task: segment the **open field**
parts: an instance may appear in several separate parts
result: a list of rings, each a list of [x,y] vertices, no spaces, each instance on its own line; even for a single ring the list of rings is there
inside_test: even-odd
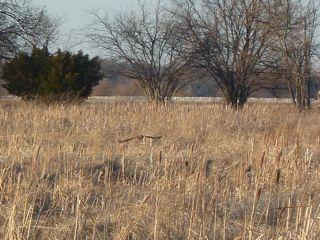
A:
[[[100,104],[88,103],[70,106],[46,106],[3,99],[0,104],[0,239],[170,239],[174,240],[193,239],[319,239],[320,233],[320,111],[315,108],[309,112],[300,113],[292,106],[285,104],[252,103],[240,111],[235,111],[220,104],[170,104],[164,107],[156,107],[143,103],[115,103],[109,102]],[[144,138],[139,135],[163,136],[159,139]]]

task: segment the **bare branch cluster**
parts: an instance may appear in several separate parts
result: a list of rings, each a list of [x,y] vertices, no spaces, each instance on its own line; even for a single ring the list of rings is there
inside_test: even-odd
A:
[[[194,54],[193,64],[197,67],[206,69],[217,83],[223,95],[229,104],[235,107],[241,107],[246,101],[248,96],[253,92],[257,90],[257,77],[264,69],[263,62],[267,57],[268,47],[271,43],[269,38],[270,30],[267,26],[267,15],[262,0],[201,0],[196,3],[192,0],[185,1],[175,1],[181,20],[190,32],[190,36],[191,50]]]
[[[319,3],[317,6],[315,1],[309,0],[310,1],[295,0],[277,1],[271,0],[265,3],[269,16],[269,25],[272,30],[271,36],[274,38],[274,43],[272,46],[272,53],[279,59],[277,67],[282,73],[287,82],[289,91],[293,102],[301,109],[303,109],[310,106],[310,85],[314,77],[312,74],[316,58],[318,56],[319,44],[316,34],[318,33],[319,25],[320,21],[318,13]]]
[[[177,22],[172,21],[174,15],[165,10],[159,1],[155,9],[152,10],[144,5],[140,4],[140,12],[132,12],[124,14],[120,14],[111,21],[106,17],[102,17],[96,13],[92,13],[96,20],[91,26],[89,37],[94,46],[106,51],[108,57],[117,61],[125,62],[128,67],[119,73],[123,75],[139,81],[144,91],[145,95],[148,99],[162,102],[169,99],[181,88],[187,83],[184,78],[187,71],[190,60],[180,54],[182,43],[186,37],[186,32],[178,31]]]
[[[48,43],[54,39],[59,21],[51,19],[44,8],[38,8],[33,6],[31,0],[0,0],[0,58],[4,59],[11,58],[15,53],[28,50],[30,47],[48,45]]]
[[[268,73],[279,78],[285,78],[294,102],[301,107],[308,106],[310,101],[310,82],[312,81],[313,59],[317,52],[316,33],[318,26],[318,10],[313,0],[284,0],[171,0],[171,6],[164,8],[160,0],[154,11],[140,3],[140,12],[121,13],[111,20],[96,13],[92,13],[95,21],[91,26],[87,35],[92,43],[100,49],[105,51],[109,58],[125,63],[129,66],[120,73],[140,82],[149,100],[164,101],[169,99],[182,87],[188,83],[186,76],[190,73],[191,69],[204,69],[208,72],[219,87],[228,104],[236,108],[242,107],[252,93],[268,86],[264,83],[265,77]]]

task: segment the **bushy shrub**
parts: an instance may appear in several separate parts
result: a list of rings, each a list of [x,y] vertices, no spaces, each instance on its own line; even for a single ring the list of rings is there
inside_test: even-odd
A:
[[[3,73],[3,78],[6,82],[3,86],[7,89],[9,93],[19,96],[27,100],[56,101],[71,101],[84,99],[90,95],[93,87],[97,85],[102,77],[100,69],[100,62],[97,57],[90,59],[88,55],[84,55],[81,51],[76,54],[59,50],[55,54],[50,54],[47,48],[34,48],[31,54],[25,53],[17,54],[14,59],[9,62],[4,66]]]

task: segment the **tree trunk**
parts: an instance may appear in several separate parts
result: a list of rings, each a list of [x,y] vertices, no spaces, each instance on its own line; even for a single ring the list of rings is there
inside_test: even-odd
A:
[[[245,86],[237,85],[228,88],[224,97],[228,105],[232,107],[232,108],[239,109],[243,107],[247,101],[249,96],[249,88]]]

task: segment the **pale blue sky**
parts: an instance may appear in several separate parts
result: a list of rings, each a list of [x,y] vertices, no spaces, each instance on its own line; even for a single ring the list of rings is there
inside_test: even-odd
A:
[[[85,44],[81,44],[74,47],[73,45],[81,41],[77,34],[81,33],[81,29],[89,23],[90,23],[90,17],[87,13],[93,10],[98,10],[102,13],[105,12],[112,16],[112,14],[122,10],[120,9],[126,9],[130,8],[136,4],[138,0],[33,0],[34,4],[38,6],[46,6],[47,9],[50,15],[57,16],[61,17],[62,21],[62,29],[64,37],[60,39],[59,43],[57,43],[60,48],[66,48],[64,49],[72,48],[73,50],[77,50],[81,48],[88,48]],[[86,53],[86,50],[91,51],[88,49],[84,49]]]
[[[73,28],[81,27],[82,25],[87,23],[88,19],[87,12],[92,10],[97,9],[105,11],[111,14],[124,8],[130,7],[136,4],[137,0],[33,0],[35,4],[45,6],[51,14],[56,15],[62,16],[66,20],[68,25]]]

